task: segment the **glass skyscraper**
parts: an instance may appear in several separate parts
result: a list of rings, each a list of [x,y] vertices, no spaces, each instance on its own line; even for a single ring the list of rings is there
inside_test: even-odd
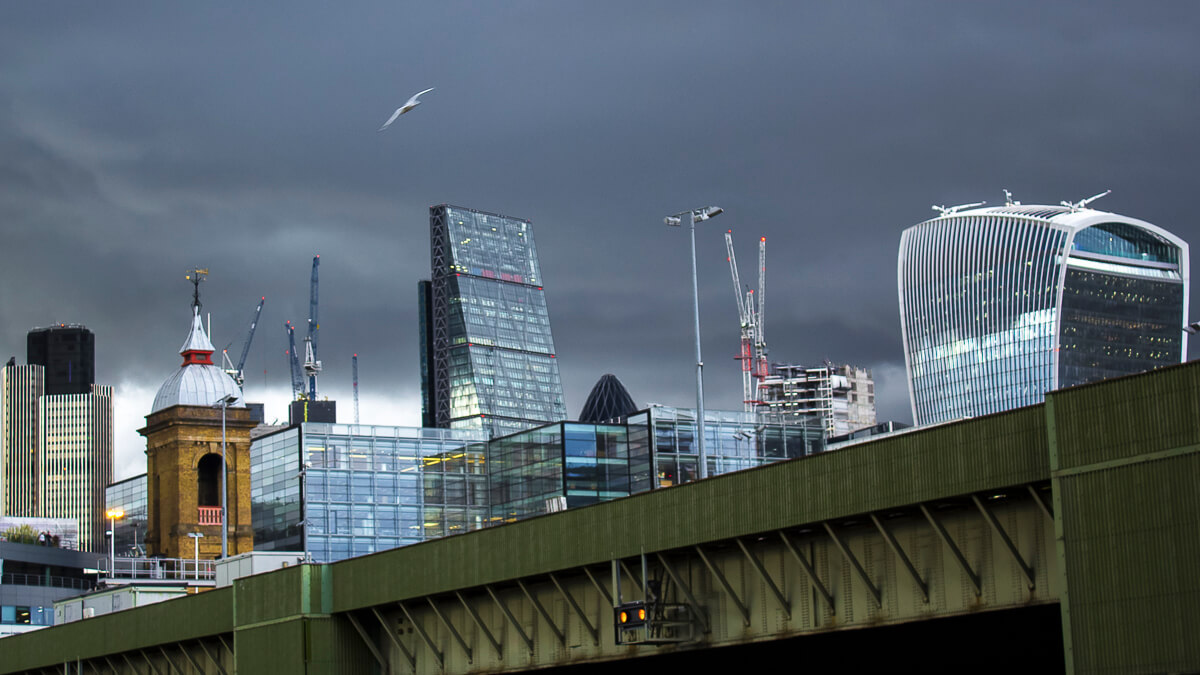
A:
[[[921,425],[986,414],[1041,402],[1047,391],[1182,362],[1186,353],[1185,319],[1188,305],[1188,245],[1175,235],[1144,221],[1076,206],[1025,206],[1014,204],[950,212],[907,229],[902,233],[898,262],[898,291],[910,397],[915,423]]]
[[[529,221],[445,204],[430,208],[432,277],[419,286],[423,403],[424,423],[439,427],[482,429],[499,436],[567,418],[532,226]]]

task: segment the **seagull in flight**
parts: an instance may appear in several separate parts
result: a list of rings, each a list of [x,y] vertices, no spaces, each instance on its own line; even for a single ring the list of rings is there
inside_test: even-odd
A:
[[[397,109],[386,122],[382,125],[378,131],[382,132],[388,128],[399,116],[411,110],[420,105],[419,97],[435,89],[436,88],[429,88],[414,95],[402,106]]]

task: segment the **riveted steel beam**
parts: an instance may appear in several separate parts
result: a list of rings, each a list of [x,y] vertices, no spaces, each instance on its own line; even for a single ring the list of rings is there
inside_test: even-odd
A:
[[[967,575],[973,586],[976,596],[982,596],[982,589],[979,575],[971,568],[964,555],[945,529],[924,504],[918,504],[920,509],[933,528],[936,534],[946,547],[950,550],[963,572]]]
[[[498,658],[503,658],[503,651],[501,645],[491,632],[478,614],[474,607],[466,601],[462,594],[456,591],[455,594],[476,625],[489,641],[495,650]]]
[[[439,663],[439,666],[444,668],[445,664],[443,652],[438,649],[436,645],[425,630],[423,625],[415,620],[403,602],[396,602],[406,617],[412,624],[418,634]]]
[[[519,623],[505,604],[499,598],[490,586],[484,586],[485,589],[527,647],[530,655],[534,654],[534,645]]]
[[[387,659],[383,655],[378,647],[370,637],[362,625],[354,616],[352,611],[344,613],[347,619],[348,619],[382,669],[386,671],[388,667]]]
[[[790,620],[791,616],[791,610],[790,605],[761,562],[748,548],[739,538],[734,540],[764,582],[775,598],[788,619]]]
[[[851,550],[842,542],[828,522],[822,522],[823,527],[835,545],[849,563],[876,602],[877,607],[882,607],[881,589],[871,581],[865,570]]]
[[[399,639],[395,632],[389,625],[377,608],[372,607],[371,611],[391,641],[399,650],[414,671],[416,667],[415,656]]]
[[[124,660],[129,667],[132,672],[136,675],[138,671],[137,667],[133,663],[130,659],[127,653],[122,652],[121,655]]]
[[[517,580],[518,586],[550,627],[552,631],[558,639],[561,645],[565,646],[566,643],[564,631],[557,625],[549,614],[535,596],[528,589],[522,580]]]
[[[833,598],[829,591],[817,575],[816,571],[799,551],[789,537],[781,529],[778,533],[785,546],[797,561],[812,583],[820,596],[825,602],[831,614],[836,615],[836,609]]]
[[[1043,498],[1035,486],[1031,485],[1026,485],[1027,490],[1035,502],[1052,522],[1054,518],[1053,511],[1051,507]]]
[[[469,663],[473,663],[473,652],[454,625],[440,611],[432,598],[427,597],[426,599],[431,608],[434,613],[455,639],[462,649]]]
[[[1017,549],[1014,543],[994,515],[976,495],[972,494],[971,499],[985,519],[1002,541],[1027,579],[1029,590],[1035,589],[1036,579],[1036,572],[1025,561]]]
[[[734,590],[725,577],[721,572],[711,561],[700,546],[695,546],[694,549],[702,561],[714,577],[733,601],[735,605],[742,617],[745,626],[749,627],[751,623],[749,611],[746,605]]]
[[[178,667],[170,657],[166,650],[160,645],[158,649],[167,663],[171,671],[182,674],[182,670]]]
[[[575,599],[564,587],[553,573],[550,573],[550,579],[573,610],[593,639],[593,645],[599,645],[599,637],[597,628],[593,626]]]
[[[925,604],[929,603],[929,588],[927,583],[920,576],[899,543],[883,524],[875,514],[870,514],[870,518],[885,541],[896,555],[915,582],[922,594]]]
[[[656,555],[662,566],[672,581],[680,590],[684,595],[688,602],[689,607],[694,616],[701,622],[705,633],[711,632],[707,616],[701,611],[701,607],[692,593],[690,589],[672,567],[662,553],[657,553]]]
[[[162,675],[161,672],[146,653],[145,650],[139,649],[138,652],[146,662],[155,675]]]
[[[195,659],[184,645],[181,643],[177,645],[184,657],[198,673],[203,673],[204,669]]]
[[[585,573],[599,592],[604,598],[607,604],[612,604],[612,596],[599,580],[595,576],[589,568],[585,567],[583,569]]]
[[[217,668],[221,675],[227,675],[227,673],[221,664],[208,649],[203,640],[199,640],[198,643],[205,654],[209,659]]]

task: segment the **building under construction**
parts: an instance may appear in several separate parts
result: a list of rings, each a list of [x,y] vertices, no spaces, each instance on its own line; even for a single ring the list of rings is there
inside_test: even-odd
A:
[[[849,365],[834,365],[808,366],[788,364],[772,364],[767,374],[759,383],[756,410],[767,419],[787,424],[806,422],[811,423],[814,418],[818,419],[825,430],[826,437],[838,436],[876,425],[876,415],[874,385],[870,370]]]

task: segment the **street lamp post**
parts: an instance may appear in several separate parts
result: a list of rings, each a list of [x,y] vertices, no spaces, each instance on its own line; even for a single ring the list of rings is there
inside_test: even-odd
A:
[[[106,515],[110,521],[109,535],[110,543],[109,577],[112,578],[115,574],[115,520],[124,516],[124,511],[120,508],[113,508],[106,511]]]
[[[303,554],[303,562],[309,562],[308,544],[307,537],[307,472],[312,466],[311,462],[305,462],[297,475],[300,481],[300,495],[301,517],[300,524],[301,530],[300,535],[302,540]]]
[[[691,264],[694,306],[695,350],[696,356],[697,406],[696,423],[698,448],[699,478],[703,479],[708,477],[706,448],[705,443],[705,417],[703,397],[703,385],[699,309],[695,232],[695,224],[709,219],[722,213],[724,209],[714,206],[709,206],[665,217],[664,221],[668,226],[681,227],[685,218],[689,227],[691,242]]]
[[[233,394],[229,394],[217,401],[213,407],[220,407],[222,412],[222,440],[221,463],[220,492],[221,524],[221,559],[226,559],[228,551],[227,537],[228,533],[227,514],[227,498],[226,475],[227,471],[226,452],[226,411],[229,405],[237,401],[238,397]]]
[[[200,532],[189,532],[188,536],[194,539],[194,578],[198,580],[199,578],[199,542],[200,538],[204,537],[204,534]]]

